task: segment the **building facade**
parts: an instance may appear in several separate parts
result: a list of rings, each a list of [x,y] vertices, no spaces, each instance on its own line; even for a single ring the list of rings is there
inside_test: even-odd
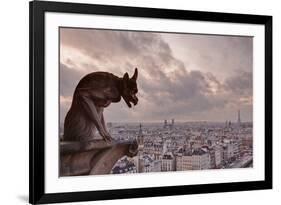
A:
[[[176,160],[172,153],[165,153],[162,158],[161,170],[164,171],[175,171],[176,169]]]

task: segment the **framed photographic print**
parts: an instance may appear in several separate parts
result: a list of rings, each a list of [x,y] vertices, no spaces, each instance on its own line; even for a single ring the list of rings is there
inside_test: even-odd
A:
[[[116,199],[249,190],[268,189],[272,188],[272,16],[145,8],[34,1],[30,3],[30,204]]]

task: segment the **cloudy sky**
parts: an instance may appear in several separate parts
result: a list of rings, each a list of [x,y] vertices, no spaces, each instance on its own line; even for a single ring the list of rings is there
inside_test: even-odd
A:
[[[138,105],[129,109],[123,100],[118,103],[114,103],[105,109],[105,117],[107,122],[137,122],[160,121],[173,118],[177,121],[214,121],[237,120],[237,112],[240,108],[242,121],[252,121],[252,55],[253,43],[251,37],[243,37],[187,34],[140,32],[61,28],[60,33],[60,120],[62,123],[71,104],[73,92],[77,84],[82,77],[90,72],[101,71],[110,72],[120,77],[127,71],[131,77],[136,66],[139,70],[138,83],[139,91],[138,95],[139,101]]]

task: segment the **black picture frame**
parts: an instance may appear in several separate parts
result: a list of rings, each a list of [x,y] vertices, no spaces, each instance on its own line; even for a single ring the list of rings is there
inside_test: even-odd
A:
[[[193,194],[223,192],[268,189],[272,189],[272,16],[240,14],[222,13],[194,11],[131,7],[70,3],[38,1],[33,1],[29,3],[30,20],[29,18],[30,30],[29,36],[30,48],[30,84],[29,88],[30,94],[29,120],[30,124],[29,163],[29,203],[35,204],[82,201],[101,200],[130,198]],[[44,78],[45,72],[44,68],[45,62],[44,53],[45,25],[44,21],[46,12],[55,12],[85,14],[91,14],[117,16],[143,17],[169,19],[194,20],[201,21],[235,23],[252,24],[264,25],[265,29],[265,98],[265,180],[261,181],[253,181],[229,183],[207,184],[145,188],[98,191],[92,191],[64,193],[45,193],[45,165],[44,163],[45,155],[44,137],[45,125],[45,82]]]

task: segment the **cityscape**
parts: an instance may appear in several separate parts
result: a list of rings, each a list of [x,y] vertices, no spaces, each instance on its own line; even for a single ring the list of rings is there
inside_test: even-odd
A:
[[[177,171],[216,169],[244,168],[249,167],[253,167],[253,151],[252,122],[241,122],[240,115],[240,110],[238,110],[237,122],[225,121],[227,122],[209,122],[205,121],[197,122],[177,122],[175,119],[167,120],[157,123],[107,123],[107,125],[112,137],[120,141],[137,140],[138,144],[138,155],[132,158],[125,156],[118,161],[111,170],[111,174],[137,173]]]

